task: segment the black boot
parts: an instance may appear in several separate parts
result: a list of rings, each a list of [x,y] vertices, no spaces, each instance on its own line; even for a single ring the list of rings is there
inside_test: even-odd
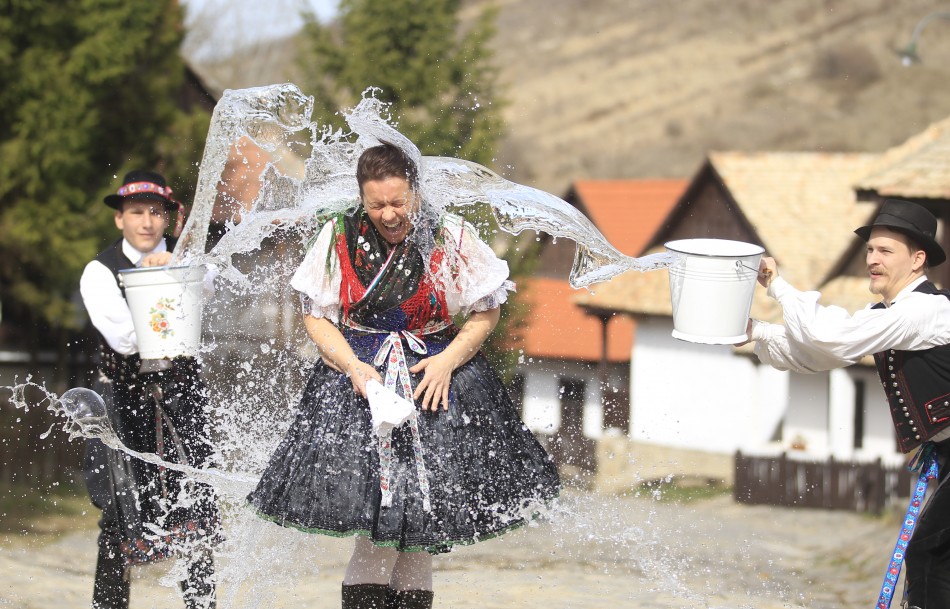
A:
[[[417,590],[397,591],[390,589],[387,594],[385,609],[431,609],[435,592],[427,590]]]
[[[186,609],[216,609],[213,555],[209,552],[202,552],[192,558],[188,566],[188,578],[179,584],[182,591]]]
[[[345,585],[342,586],[342,609],[385,609],[388,587],[386,584],[363,584]]]

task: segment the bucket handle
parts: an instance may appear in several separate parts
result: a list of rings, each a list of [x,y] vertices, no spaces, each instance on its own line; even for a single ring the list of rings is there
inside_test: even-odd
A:
[[[770,274],[767,272],[761,272],[756,268],[754,268],[745,264],[740,260],[736,260],[736,269],[744,268],[754,272],[759,276],[766,277]]]

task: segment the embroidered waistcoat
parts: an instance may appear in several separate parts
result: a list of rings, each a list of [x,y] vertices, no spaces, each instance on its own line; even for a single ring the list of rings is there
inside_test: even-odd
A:
[[[907,453],[950,426],[950,344],[925,350],[905,351],[892,349],[873,355],[885,391],[896,432],[899,447],[902,452]],[[950,291],[938,290],[931,282],[924,282],[914,291],[950,298]],[[878,304],[873,308],[882,308],[884,304]]]

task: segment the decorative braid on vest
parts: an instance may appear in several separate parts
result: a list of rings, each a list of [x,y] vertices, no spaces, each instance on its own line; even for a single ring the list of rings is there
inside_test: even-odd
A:
[[[874,355],[876,365],[888,401],[900,451],[907,453],[950,426],[950,344],[925,350],[913,351],[888,350]],[[950,291],[938,290],[931,282],[924,282],[914,291],[950,299]],[[883,308],[882,303],[873,308]]]

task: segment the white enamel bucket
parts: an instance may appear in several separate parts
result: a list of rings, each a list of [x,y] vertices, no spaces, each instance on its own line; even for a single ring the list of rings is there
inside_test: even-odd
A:
[[[696,343],[713,344],[737,344],[747,340],[746,331],[763,247],[745,242],[717,239],[686,239],[665,243],[666,248],[677,255],[677,260],[669,268],[669,275],[674,325],[672,337]]]
[[[161,359],[179,356],[196,356],[200,345],[204,267],[151,267],[119,270],[119,279],[125,290],[126,299],[130,308],[138,342],[139,354],[142,359]]]

